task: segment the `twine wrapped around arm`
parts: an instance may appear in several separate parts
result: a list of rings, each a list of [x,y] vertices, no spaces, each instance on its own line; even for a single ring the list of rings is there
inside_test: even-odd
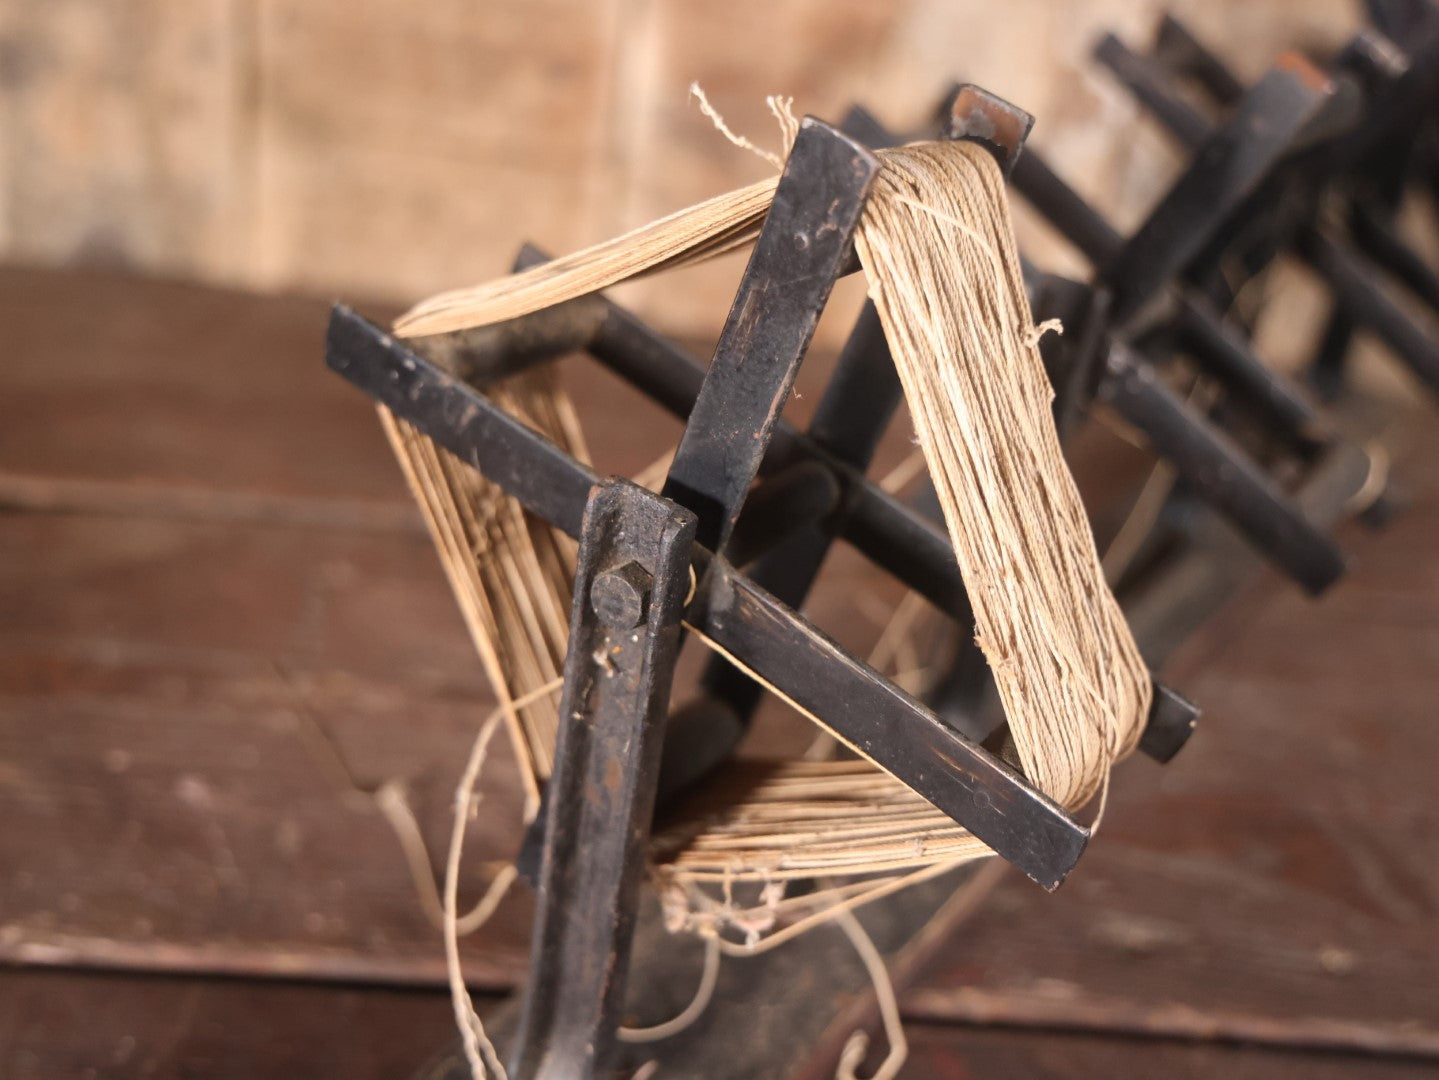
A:
[[[1146,667],[1104,578],[1081,501],[1062,455],[1050,412],[1051,394],[1023,287],[1002,176],[988,152],[968,142],[932,142],[886,150],[856,241],[974,609],[979,642],[993,670],[1023,771],[1042,790],[1070,808],[1082,805],[1102,787],[1111,765],[1135,747],[1147,715],[1151,685]],[[511,277],[423,302],[396,323],[401,336],[479,325],[525,314],[646,272],[706,257],[758,232],[775,183],[766,180],[671,215],[626,235]],[[955,830],[937,825],[948,841]]]
[[[1142,733],[1151,694],[1151,678],[1104,576],[1082,502],[1064,460],[1051,412],[1053,394],[1038,351],[1012,230],[1003,178],[989,153],[972,142],[919,143],[887,153],[856,242],[974,609],[978,640],[993,671],[1025,775],[1065,806],[1083,805],[1101,787],[1113,762],[1132,751]]]

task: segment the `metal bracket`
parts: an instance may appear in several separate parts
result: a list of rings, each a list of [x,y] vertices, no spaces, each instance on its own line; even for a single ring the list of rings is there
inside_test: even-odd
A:
[[[1423,261],[1409,252],[1396,252],[1393,246],[1369,245],[1366,258],[1333,239],[1317,221],[1300,220],[1285,240],[1326,282],[1341,309],[1342,318],[1328,328],[1315,369],[1331,380],[1348,346],[1350,321],[1371,328],[1432,392],[1439,393],[1439,344],[1417,327],[1398,306],[1373,285],[1378,267],[1369,260],[1380,257],[1403,282],[1407,268]],[[1356,122],[1304,156],[1302,173],[1295,174],[1309,189],[1352,171],[1379,151],[1387,141],[1406,138],[1403,121],[1432,96],[1439,81],[1439,20],[1432,20],[1419,36],[1416,55],[1406,65],[1395,58],[1369,66],[1370,98]],[[1133,53],[1110,35],[1095,53],[1180,143],[1193,149],[1212,137],[1209,120],[1172,90],[1162,65]],[[1281,67],[1308,84],[1327,77],[1303,61],[1291,56]],[[1235,217],[1282,220],[1268,200],[1257,199]],[[1370,45],[1360,36],[1345,56],[1365,55]],[[1206,53],[1206,64],[1220,72],[1229,73],[1217,56]],[[1240,108],[1260,90],[1258,86],[1241,100]],[[1232,129],[1240,114],[1236,112],[1224,129]],[[1271,244],[1270,256],[1285,244]],[[1296,197],[1291,183],[1287,197]]]
[[[801,127],[666,480],[663,494],[695,509],[699,516],[699,543],[722,552],[764,455],[772,432],[834,282],[852,248],[852,239],[880,161],[862,145],[810,116]]]
[[[726,651],[744,661],[782,695],[829,724],[839,738],[907,784],[1046,888],[1057,888],[1077,860],[1090,833],[1062,808],[976,743],[955,732],[933,712],[842,649],[811,624],[715,555],[695,546],[696,592],[685,619]],[[577,538],[582,538],[582,511],[597,475],[474,390],[344,307],[333,311],[326,349],[330,367],[501,486],[534,513]]]
[[[1158,453],[1169,461],[1203,499],[1228,517],[1257,547],[1279,562],[1296,582],[1312,594],[1322,592],[1344,572],[1344,556],[1335,542],[1309,522],[1297,505],[1225,435],[1192,409],[1127,347],[1113,341],[1108,352],[1108,376],[1100,383],[1099,398],[1144,432]]]
[[[1242,99],[1227,122],[1202,139],[1192,163],[1103,271],[1105,279],[1114,294],[1114,318],[1121,321],[1133,315],[1200,252],[1208,238],[1242,205],[1290,149],[1333,92],[1333,83],[1316,69],[1295,58],[1275,67]]]
[[[547,790],[545,834],[525,1005],[512,1055],[511,1073],[523,1077],[608,1077],[616,1049],[639,885],[643,879],[665,725],[697,522],[694,513],[625,480],[613,480],[594,487],[585,509],[572,609],[555,765]]]
[[[1132,276],[1142,264],[1148,277],[1141,292],[1129,295],[1147,302],[1161,290],[1169,290],[1170,326],[1204,369],[1244,404],[1278,428],[1292,447],[1311,460],[1337,439],[1332,428],[1303,391],[1264,366],[1238,331],[1226,324],[1207,300],[1179,279],[1185,253],[1201,248],[1225,215],[1221,214],[1189,220],[1182,206],[1197,197],[1208,176],[1227,168],[1218,157],[1184,175],[1142,229],[1152,240],[1126,242],[1033,152],[1021,159],[1013,175],[1016,188],[1065,233],[1074,237],[1101,270],[1100,281],[1108,287],[1115,267]],[[1256,466],[1246,452],[1170,391],[1139,355],[1117,340],[1108,347],[1107,374],[1097,384],[1096,393],[1146,436],[1153,447],[1171,462],[1194,491],[1232,521],[1263,552],[1307,591],[1321,592],[1342,574],[1345,560],[1338,546],[1304,517],[1292,500]],[[1248,99],[1257,111],[1268,97],[1277,97],[1288,122],[1277,129],[1293,135],[1322,98],[1296,87],[1282,70],[1268,92]],[[1230,208],[1260,181],[1258,171],[1239,168],[1228,202]],[[1282,142],[1265,142],[1265,148],[1245,155],[1252,163],[1277,160]],[[1248,142],[1243,125],[1231,121],[1238,143]],[[1218,138],[1209,145],[1216,153],[1234,143]],[[1145,266],[1145,243],[1156,261]]]
[[[1008,177],[1023,149],[1034,122],[1033,115],[1002,98],[974,84],[963,84],[958,89],[950,108],[950,117],[944,129],[944,137],[948,139],[976,141],[990,150],[998,162],[1004,175]]]

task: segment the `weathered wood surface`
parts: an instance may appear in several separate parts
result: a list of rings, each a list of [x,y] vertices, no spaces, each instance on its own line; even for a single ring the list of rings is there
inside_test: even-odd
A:
[[[943,1025],[915,1024],[909,1028],[910,1059],[902,1075],[917,1080],[983,1080],[1020,1077],[1030,1080],[1069,1080],[1073,1078],[1163,1077],[1167,1080],[1349,1080],[1407,1080],[1433,1076],[1432,1062],[1308,1052],[1292,1047],[1277,1050],[1238,1045],[1172,1042],[1117,1038],[1099,1033],[1076,1034],[1006,1029],[981,1030]]]
[[[432,847],[442,842],[458,759],[491,700],[449,594],[366,405],[319,365],[325,305],[114,277],[0,270],[0,316],[11,341],[0,383],[0,597],[0,960],[15,964],[209,971],[435,985],[441,973],[437,935],[421,916],[393,834],[360,788],[403,779]],[[1421,414],[1395,455],[1412,507],[1384,533],[1346,532],[1356,571],[1318,605],[1266,578],[1172,664],[1167,676],[1207,708],[1201,732],[1167,770],[1138,759],[1118,772],[1105,826],[1072,880],[1054,897],[1014,879],[965,924],[904,999],[916,1051],[909,1075],[1413,1075],[1439,1057],[1436,812],[1429,793],[1439,646],[1439,433]],[[443,998],[44,973],[0,971],[0,1076],[61,1075],[76,1062],[161,1060],[151,1075],[185,1075],[224,1057],[239,1075],[316,1073],[394,1075],[442,1050],[451,1030]],[[676,428],[592,366],[570,365],[602,468],[633,473],[675,440]],[[821,584],[815,619],[855,649],[868,647],[884,586],[851,552],[838,551]],[[471,978],[483,987],[509,988],[524,967],[527,899],[518,893],[465,952]],[[518,802],[499,757],[488,774],[486,813],[472,835],[471,889],[516,843]],[[810,737],[805,724],[768,723],[760,749],[795,751]],[[825,371],[818,362],[801,370],[797,416],[811,406]],[[907,452],[901,424],[877,471]],[[736,965],[730,1003],[743,1010],[746,973]],[[832,1053],[853,1021],[845,1019],[820,1041]],[[1103,460],[1129,469],[1133,454],[1116,445]],[[1270,1051],[1183,1042],[1265,1042]]]
[[[137,978],[112,974],[50,971],[0,971],[0,1074],[8,1080],[77,1080],[91,1076],[117,1080],[203,1077],[207,1080],[256,1080],[262,1078],[389,1080],[403,1075],[453,1030],[453,1014],[444,995],[377,988],[357,988],[176,977]]]
[[[942,951],[905,1003],[909,1016],[987,1022],[1409,1051],[1439,1060],[1439,813],[1431,792],[1439,735],[1433,722],[1439,687],[1439,437],[1432,414],[1417,414],[1397,440],[1395,477],[1413,501],[1381,534],[1345,528],[1354,569],[1323,601],[1312,602],[1270,577],[1172,661],[1168,675],[1205,707],[1201,730],[1167,770],[1139,760],[1118,770],[1104,826],[1067,886],[1054,897],[1037,896],[1019,880],[1007,881],[959,939]]]
[[[382,435],[357,414],[354,396],[345,392],[321,363],[326,307],[317,300],[261,298],[174,282],[140,280],[103,272],[47,272],[0,266],[0,298],[7,331],[0,400],[0,467],[6,472],[63,480],[86,480],[164,487],[167,499],[178,489],[203,489],[215,497],[239,495],[382,501],[402,507],[407,498]]]
[[[80,491],[63,512],[0,513],[0,802],[6,827],[0,830],[0,956],[27,961],[434,980],[439,937],[421,915],[393,834],[366,792],[391,779],[407,783],[432,845],[439,840],[452,762],[491,700],[452,601],[370,413],[321,369],[322,303],[261,300],[185,286],[6,270],[0,278],[0,309],[11,336],[0,402],[0,491]],[[524,903],[515,903],[473,959],[479,981],[507,985],[524,956]],[[510,854],[517,797],[497,760],[494,812],[476,838],[477,861]],[[327,527],[325,511],[361,508],[380,516],[373,528]],[[252,511],[265,499],[322,512],[300,523]],[[118,513],[94,496],[139,491],[145,496]]]
[[[116,1080],[204,1077],[208,1080],[252,1080],[257,1077],[343,1077],[347,1080],[388,1080],[405,1075],[453,1031],[449,1000],[439,993],[171,977],[144,978],[70,972],[6,972],[0,975],[0,1074],[11,1080],[48,1080],[98,1076]],[[1163,1077],[1178,1080],[1353,1080],[1410,1080],[1434,1075],[1431,1062],[1314,1052],[1296,1048],[1247,1047],[1001,1028],[985,1030],[943,1024],[909,1023],[910,1060],[901,1075],[912,1080],[1068,1080],[1079,1077]]]

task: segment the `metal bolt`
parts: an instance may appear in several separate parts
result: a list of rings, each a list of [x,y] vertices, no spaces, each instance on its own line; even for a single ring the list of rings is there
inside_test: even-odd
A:
[[[601,622],[611,629],[620,631],[632,629],[645,620],[653,581],[651,576],[638,562],[630,561],[622,565],[600,573],[593,580],[590,591],[591,606]]]

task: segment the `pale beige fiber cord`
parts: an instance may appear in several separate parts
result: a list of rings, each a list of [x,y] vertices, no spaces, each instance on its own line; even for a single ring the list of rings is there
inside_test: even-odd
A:
[[[574,544],[568,537],[528,514],[521,505],[474,469],[381,407],[378,415],[416,500],[420,505],[453,592],[501,707],[560,677],[567,647],[571,583],[574,571]],[[580,459],[589,459],[577,419],[551,368],[542,368],[512,377],[487,391],[496,403]],[[557,703],[543,696],[520,709],[505,708],[511,740],[522,763],[520,771],[527,795],[527,819],[538,807],[539,783],[549,776],[557,733]]]
[[[400,317],[392,328],[398,337],[415,337],[445,333],[512,319],[570,298],[595,292],[626,280],[698,262],[754,242],[776,189],[776,177],[716,197],[598,245],[476,287],[453,290],[425,300]]]
[[[992,668],[1025,775],[1065,806],[1082,805],[1104,784],[1111,763],[1134,749],[1147,715],[1151,685],[1146,667],[1104,577],[1082,502],[1063,458],[1051,412],[1052,392],[1036,344],[1010,221],[1003,178],[991,156],[975,143],[919,143],[885,154],[856,242],[975,612],[978,640]]]
[[[720,195],[583,250],[474,287],[451,290],[426,299],[399,318],[393,328],[398,337],[410,337],[439,334],[518,317],[573,297],[596,292],[622,281],[703,261],[754,242],[774,195],[778,176]],[[758,155],[779,170],[783,165],[781,158],[732,133],[696,83],[690,89],[702,111],[731,143]],[[789,150],[800,127],[791,110],[793,99],[771,96],[766,102],[779,123],[784,149]]]

